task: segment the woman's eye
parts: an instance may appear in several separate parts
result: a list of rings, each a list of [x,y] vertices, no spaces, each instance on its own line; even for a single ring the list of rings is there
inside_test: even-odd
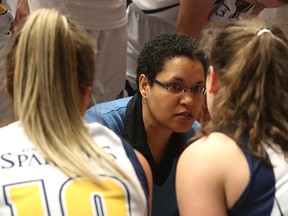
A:
[[[172,82],[171,87],[173,90],[177,90],[181,89],[181,86],[179,84],[173,83]]]

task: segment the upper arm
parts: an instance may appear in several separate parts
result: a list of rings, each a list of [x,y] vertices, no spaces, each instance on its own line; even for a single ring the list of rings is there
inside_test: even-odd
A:
[[[209,15],[212,8],[215,2],[215,0],[180,0],[180,7],[177,24],[177,32],[182,33],[184,33],[192,36],[195,37],[199,36],[199,34],[206,25],[208,22]]]
[[[178,161],[176,175],[176,192],[179,211],[181,216],[196,215],[201,215],[210,216],[219,215],[217,216],[227,215],[227,210],[225,198],[224,181],[225,172],[222,168],[223,164],[219,159],[212,149],[207,151],[207,148],[195,148],[192,143],[183,153]],[[195,142],[202,142],[203,139]]]
[[[150,167],[147,161],[141,153],[140,153],[136,150],[134,150],[139,161],[143,168],[146,175],[148,186],[148,190],[149,194],[148,195],[149,211],[149,215],[151,215],[152,203],[152,189],[153,185],[152,174]]]

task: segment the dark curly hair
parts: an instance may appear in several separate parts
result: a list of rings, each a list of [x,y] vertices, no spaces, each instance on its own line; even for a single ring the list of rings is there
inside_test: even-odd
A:
[[[205,73],[207,69],[207,61],[205,57],[204,52],[198,48],[198,41],[189,36],[183,34],[173,33],[166,33],[155,37],[154,39],[147,43],[146,43],[144,47],[140,53],[137,62],[137,69],[136,67],[137,77],[136,81],[137,83],[137,87],[139,87],[139,76],[144,73],[148,80],[152,80],[157,76],[155,75],[162,70],[164,65],[166,61],[172,58],[179,56],[184,56],[189,58],[193,60],[198,60],[202,63],[204,68]]]

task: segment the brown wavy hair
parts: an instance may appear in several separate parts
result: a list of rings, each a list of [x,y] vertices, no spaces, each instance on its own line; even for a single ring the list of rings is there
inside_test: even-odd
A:
[[[229,129],[231,135],[241,147],[240,135],[245,134],[248,136],[251,153],[258,157],[265,158],[264,148],[264,144],[273,148],[272,142],[277,144],[283,152],[286,158],[288,157],[288,48],[288,42],[287,38],[280,28],[274,24],[269,24],[256,18],[234,21],[226,24],[212,27],[203,34],[202,44],[204,44],[209,57],[210,65],[216,69],[221,87],[215,96],[213,107],[213,118],[207,125],[204,130],[207,135],[213,131]],[[260,35],[256,34],[263,28],[267,28],[271,32],[266,32]]]

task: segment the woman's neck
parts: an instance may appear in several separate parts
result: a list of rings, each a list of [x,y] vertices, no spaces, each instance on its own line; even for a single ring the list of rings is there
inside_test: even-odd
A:
[[[172,131],[155,121],[151,115],[146,115],[144,111],[143,114],[143,120],[146,133],[146,137],[147,143],[149,147],[156,164],[157,164],[161,163],[163,158],[165,158],[165,154],[173,131]]]

